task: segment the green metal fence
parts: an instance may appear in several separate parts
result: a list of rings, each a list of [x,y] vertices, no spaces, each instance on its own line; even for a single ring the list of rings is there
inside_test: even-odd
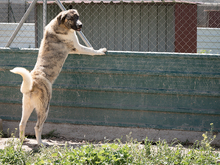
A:
[[[49,115],[46,122],[96,125],[109,126],[136,127],[162,129],[204,131],[210,129],[210,123],[214,123],[215,131],[220,131],[220,55],[198,54],[160,53],[109,51],[106,56],[69,55],[65,63],[61,73],[53,86],[53,95]],[[7,49],[0,50],[0,118],[7,120],[20,120],[21,114],[21,105],[22,95],[19,90],[22,80],[21,76],[10,73],[9,70],[17,66],[24,67],[29,70],[33,69],[37,57],[38,49]],[[35,112],[29,120],[36,120]]]

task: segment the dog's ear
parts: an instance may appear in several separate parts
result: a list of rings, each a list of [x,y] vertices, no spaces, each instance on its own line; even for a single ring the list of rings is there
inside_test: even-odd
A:
[[[67,15],[67,13],[66,12],[62,12],[58,15],[57,20],[59,25],[63,23],[64,23],[65,19]]]

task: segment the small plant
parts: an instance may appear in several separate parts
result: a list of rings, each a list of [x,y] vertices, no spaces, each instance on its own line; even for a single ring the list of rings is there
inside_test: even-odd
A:
[[[9,140],[6,145],[8,145],[3,149],[5,150],[0,150],[0,164],[25,164],[26,158],[27,160],[27,154],[28,156],[27,152],[25,152],[22,148],[22,146],[23,142],[21,142],[13,138],[14,139]]]
[[[203,134],[202,137],[203,135],[203,140],[201,141],[201,145],[203,148],[212,150],[213,148],[211,146],[212,141],[213,142],[216,137],[216,135],[214,135],[213,131],[214,127],[213,123],[210,123],[211,129],[210,131]]]
[[[3,131],[0,131],[0,138],[2,138],[4,136]]]
[[[211,53],[211,50],[207,51],[209,50],[201,50],[197,52],[203,54],[207,54]]]
[[[182,144],[175,139],[172,144],[168,144],[165,140],[159,140],[153,144],[154,143],[147,138],[147,136],[142,146],[137,140],[134,140],[131,136],[131,132],[127,137],[127,142],[122,144],[121,139],[114,140],[114,143],[107,142],[101,145],[99,144],[94,145],[88,143],[80,147],[73,148],[66,143],[64,147],[57,146],[47,147],[42,146],[35,152],[27,152],[22,149],[22,142],[12,139],[6,143],[7,145],[4,150],[0,150],[0,164],[35,164],[39,165],[44,164],[78,164],[95,165],[110,164],[114,165],[135,164],[162,164],[160,165],[169,164],[175,165],[204,164],[217,164],[217,161],[220,157],[219,153],[214,151],[214,149],[211,144],[215,137],[213,134],[213,124],[209,124],[211,125],[211,131],[203,134],[203,140],[197,142],[192,146],[188,148],[184,148]]]

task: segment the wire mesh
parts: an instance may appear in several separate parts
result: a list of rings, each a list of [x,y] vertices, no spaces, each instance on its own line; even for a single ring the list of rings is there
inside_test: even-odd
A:
[[[105,46],[108,50],[131,51],[173,52],[194,53],[205,53],[220,54],[220,3],[216,0],[167,0],[123,1],[108,0],[100,1],[76,0],[78,1],[61,1],[66,9],[77,9],[80,15],[80,19],[83,23],[83,32],[93,47],[97,49]],[[21,29],[9,47],[32,48],[39,48],[43,34],[43,23],[45,18],[43,18],[43,1],[38,1],[35,7],[23,25]],[[24,14],[27,10],[31,2],[26,0],[0,0],[0,47],[4,47]],[[61,10],[54,0],[47,0],[46,20],[48,24]],[[82,39],[79,43],[83,44]]]

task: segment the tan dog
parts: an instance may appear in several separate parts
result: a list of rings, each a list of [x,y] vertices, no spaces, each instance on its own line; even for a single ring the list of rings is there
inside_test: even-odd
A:
[[[10,71],[19,74],[23,77],[23,81],[20,89],[23,94],[22,107],[22,116],[19,127],[20,138],[23,140],[25,136],[25,130],[26,124],[34,108],[37,113],[37,122],[35,128],[35,133],[38,145],[42,143],[41,136],[43,125],[47,117],[49,110],[49,106],[52,95],[52,85],[58,76],[67,57],[69,53],[85,54],[92,55],[104,55],[106,51],[105,48],[97,50],[81,45],[79,42],[75,31],[80,31],[82,27],[82,24],[79,20],[79,15],[77,10],[71,9],[73,10],[64,11],[58,14],[45,28],[44,35],[43,39],[42,39],[36,64],[33,70],[30,72],[23,68],[17,67]]]

